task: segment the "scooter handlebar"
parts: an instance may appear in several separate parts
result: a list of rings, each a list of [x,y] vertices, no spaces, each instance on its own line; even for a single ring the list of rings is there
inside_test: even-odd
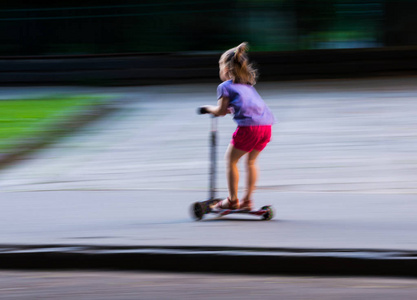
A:
[[[209,112],[206,107],[198,107],[197,112],[199,114],[208,114]]]

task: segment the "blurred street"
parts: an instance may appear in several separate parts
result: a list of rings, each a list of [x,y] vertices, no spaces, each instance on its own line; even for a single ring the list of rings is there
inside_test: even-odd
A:
[[[403,194],[416,192],[417,172],[417,121],[415,117],[417,91],[415,77],[351,80],[338,80],[258,83],[258,90],[280,121],[274,127],[273,140],[260,157],[259,165],[260,169],[259,189],[277,192],[338,192]],[[215,103],[216,84],[192,85],[183,85],[113,88],[81,88],[80,91],[118,94],[131,100],[118,113],[60,141],[50,148],[31,155],[30,159],[0,171],[0,187],[2,191],[118,190],[158,190],[201,191],[201,197],[205,197],[208,184],[208,139],[210,127],[210,117],[195,114],[197,106]],[[219,119],[219,143],[218,186],[224,195],[226,186],[223,154],[236,127],[230,116]],[[20,93],[20,88],[0,88],[3,95]],[[47,92],[48,88],[34,88],[34,92]],[[30,88],[25,88],[22,93],[31,93]],[[77,88],[67,89],[76,92]]]
[[[2,299],[81,299],[91,300],[120,299],[187,299],[192,298],[207,299],[278,299],[299,300],[304,299],[319,300],[337,299],[343,300],[360,299],[403,300],[414,299],[417,287],[415,280],[392,278],[371,278],[307,277],[259,276],[204,274],[129,272],[21,272],[1,271],[0,276],[0,291]]]
[[[61,140],[51,147],[33,154],[28,159],[2,170],[0,174],[2,244],[65,244],[191,246],[234,246],[320,248],[361,248],[417,250],[415,232],[417,228],[415,199],[417,176],[417,122],[415,118],[417,90],[414,77],[371,79],[260,83],[258,89],[280,121],[274,128],[273,140],[260,158],[260,178],[255,200],[256,207],[271,203],[276,208],[276,217],[271,222],[241,222],[248,217],[234,216],[217,219],[209,216],[202,222],[193,222],[188,213],[192,202],[206,200],[208,181],[208,137],[211,118],[195,114],[196,107],[215,102],[215,84],[158,86],[119,88],[90,88],[91,92],[122,94],[131,101],[117,113]],[[227,195],[223,155],[235,126],[230,116],[219,120],[219,196]],[[19,93],[18,89],[3,89],[9,93]]]

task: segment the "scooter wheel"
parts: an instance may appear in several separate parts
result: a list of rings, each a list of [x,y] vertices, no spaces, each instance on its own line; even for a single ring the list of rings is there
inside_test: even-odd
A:
[[[196,221],[197,219],[197,221],[202,219],[205,213],[205,208],[203,204],[199,202],[197,202],[193,204],[191,209],[192,211],[192,216],[193,216]]]
[[[267,211],[262,215],[262,220],[267,220],[267,221],[272,219],[274,215],[274,214],[273,210],[271,206],[264,206],[260,209]]]

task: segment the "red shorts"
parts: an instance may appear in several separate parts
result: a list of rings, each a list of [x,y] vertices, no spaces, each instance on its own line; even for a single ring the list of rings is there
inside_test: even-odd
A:
[[[235,148],[246,152],[250,152],[253,150],[262,151],[270,140],[271,138],[271,125],[266,125],[264,126],[246,126],[238,127],[234,133],[231,143]]]

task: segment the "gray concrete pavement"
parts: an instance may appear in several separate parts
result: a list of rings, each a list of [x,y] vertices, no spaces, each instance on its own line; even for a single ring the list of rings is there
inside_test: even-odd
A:
[[[405,78],[356,80],[260,83],[258,89],[281,122],[274,127],[273,141],[260,158],[261,175],[258,186],[277,191],[387,193],[415,193],[417,178],[417,122],[415,118],[417,90],[415,86],[416,77]],[[2,191],[67,190],[140,190],[147,189],[170,190],[202,190],[207,186],[209,117],[195,115],[195,108],[202,104],[215,102],[215,84],[95,89],[100,92],[119,93],[131,97],[132,103],[119,113],[61,141],[49,149],[33,154],[30,160],[2,171],[0,175],[0,187]],[[219,157],[221,158],[235,126],[228,116],[220,120],[220,136]],[[225,190],[224,162],[220,159],[218,186]]]
[[[269,222],[246,221],[247,217],[208,218],[201,222],[193,222],[188,213],[190,203],[207,198],[208,172],[208,145],[209,117],[195,115],[196,106],[215,102],[215,84],[92,89],[88,92],[114,93],[122,94],[131,99],[118,113],[87,127],[75,134],[61,140],[50,148],[34,153],[26,160],[0,171],[1,200],[0,243],[4,245],[44,245],[48,244],[71,245],[198,246],[270,247],[292,249],[348,249],[417,250],[415,235],[417,224],[415,217],[416,207],[417,158],[416,77],[352,80],[259,83],[258,89],[281,122],[274,127],[273,140],[259,159],[261,174],[255,200],[257,205],[272,204],[276,210],[276,218]],[[229,116],[219,120],[219,195],[225,195],[226,187],[223,155],[235,126]]]
[[[282,248],[319,249],[372,249],[395,250],[417,250],[417,241],[416,237],[417,221],[415,214],[417,207],[414,195],[369,195],[326,193],[288,193],[265,191],[259,191],[256,205],[273,204],[277,215],[272,221],[260,221],[259,217],[236,215],[219,218],[213,215],[208,216],[200,222],[194,222],[189,213],[189,207],[192,202],[204,199],[204,193],[184,191],[63,191],[59,192],[2,193],[2,208],[0,212],[0,244],[32,245],[36,244],[140,246],[213,246]]]
[[[412,279],[384,278],[348,278],[302,277],[258,276],[193,274],[134,272],[110,272],[106,273],[98,272],[9,272],[0,272],[0,290],[2,299],[84,299],[88,300],[138,299],[257,299],[277,299],[299,300],[303,299],[318,300],[336,299],[347,300],[357,299],[404,300],[415,299],[416,287],[416,281]]]

